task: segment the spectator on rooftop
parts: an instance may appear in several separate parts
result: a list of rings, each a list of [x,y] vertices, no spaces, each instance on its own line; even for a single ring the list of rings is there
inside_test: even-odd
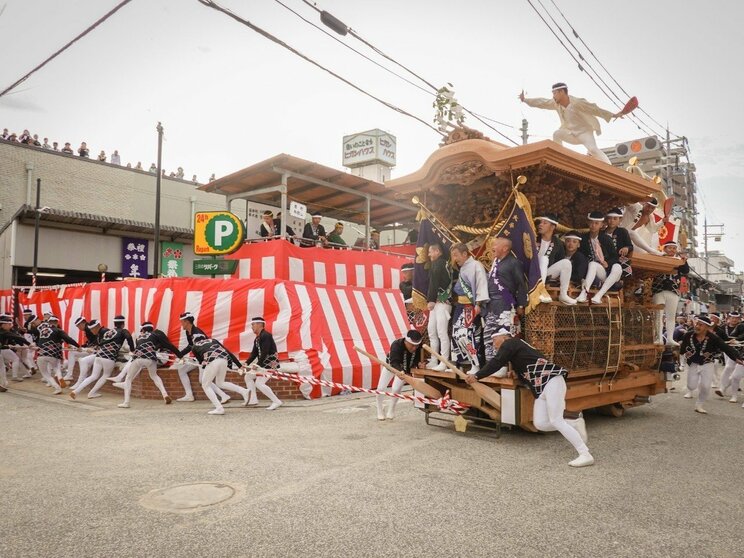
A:
[[[1,134],[0,138],[4,140],[8,140],[10,136],[10,134],[7,128],[4,128],[3,131],[2,136]]]
[[[212,173],[212,174],[209,179],[209,182],[215,181],[216,180],[215,173]]]
[[[132,166],[131,162],[128,162],[126,166],[126,168],[132,168]]]
[[[106,162],[107,158],[104,150],[101,150],[101,151],[98,156],[98,161],[102,162]]]
[[[51,147],[48,142],[48,138],[44,138],[44,143],[43,141],[42,147],[45,149],[51,149]]]
[[[66,142],[62,150],[63,153],[74,154],[74,152],[72,148],[71,149],[71,144],[68,142]]]
[[[59,147],[58,142],[54,141],[52,145],[52,150],[55,151],[59,151]]]
[[[149,172],[152,173],[157,173],[157,168],[155,164],[156,163],[152,163],[149,169]]]
[[[184,171],[182,167],[178,167],[175,176],[176,178],[183,179],[184,177]]]
[[[82,142],[78,150],[78,153],[80,157],[88,158],[89,156],[89,150],[87,146],[86,142]]]
[[[120,154],[119,156],[118,150],[115,150],[111,156],[110,160],[111,164],[117,165],[121,165]],[[131,163],[127,166],[131,167]]]
[[[135,167],[136,170],[143,170],[143,169],[142,165],[140,161],[138,161]]]
[[[38,134],[34,134],[33,136],[33,140],[29,143],[35,146],[39,147],[42,145],[38,138]]]
[[[197,176],[195,173],[192,177],[192,182],[196,183],[198,182],[197,180]]]
[[[21,143],[28,143],[31,138],[30,132],[26,129],[25,128],[23,132],[21,135],[17,140]]]

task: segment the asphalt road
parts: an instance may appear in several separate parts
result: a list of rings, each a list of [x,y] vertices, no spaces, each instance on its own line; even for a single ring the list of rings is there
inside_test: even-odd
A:
[[[655,397],[652,404],[628,411],[623,418],[587,415],[590,448],[598,463],[593,467],[577,470],[566,466],[574,451],[559,435],[505,431],[500,438],[475,431],[462,434],[425,425],[422,412],[401,403],[396,420],[377,423],[372,398],[349,396],[315,402],[291,402],[275,412],[228,406],[226,416],[207,416],[207,402],[172,404],[134,400],[130,410],[117,409],[114,396],[77,402],[47,394],[38,381],[27,381],[0,395],[0,509],[2,513],[0,557],[236,556],[451,556],[641,556],[740,557],[744,555],[744,408],[717,399],[708,403],[709,416],[697,415],[679,392]],[[140,503],[149,492],[177,485],[212,481],[234,486],[237,495],[222,504],[187,514],[152,510]]]

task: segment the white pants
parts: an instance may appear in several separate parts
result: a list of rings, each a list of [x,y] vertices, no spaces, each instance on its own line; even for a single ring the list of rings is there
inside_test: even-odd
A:
[[[446,359],[450,359],[450,349],[449,322],[451,315],[451,306],[446,303],[437,302],[429,314],[428,328],[429,344],[432,349],[440,354]],[[436,360],[432,357],[431,363]]]
[[[245,384],[250,393],[249,400],[249,404],[253,405],[258,403],[257,390],[264,394],[272,403],[281,403],[280,399],[276,396],[271,388],[266,385],[269,379],[267,376],[258,376],[253,373],[249,372],[245,374]]]
[[[612,163],[606,154],[598,148],[593,130],[583,132],[575,133],[563,128],[560,128],[554,132],[552,140],[560,144],[564,142],[574,145],[584,145],[591,156],[609,164]]]
[[[34,358],[34,351],[30,349],[20,349],[20,355],[21,361],[24,363],[27,370],[25,376],[31,377],[30,371],[35,367]]]
[[[711,387],[713,375],[713,368],[714,364],[711,362],[703,365],[692,363],[688,363],[687,380],[687,389],[691,392],[698,388],[698,395],[697,402],[701,404],[706,401],[709,395]]]
[[[676,321],[675,319],[680,296],[672,291],[665,290],[653,295],[652,300],[655,305],[664,305],[664,309],[657,311],[656,323],[659,342],[663,343],[663,337],[664,325],[666,325],[667,337],[667,344],[671,344],[673,340],[673,334]]]
[[[602,282],[600,288],[595,296],[600,298],[605,295],[609,288],[619,281],[622,275],[622,269],[619,263],[613,264],[608,275],[606,269],[600,264],[596,262],[589,262],[588,269],[585,281],[585,289],[587,290],[591,288],[591,286],[596,278]]]
[[[62,391],[53,376],[54,372],[59,364],[59,359],[46,356],[38,356],[37,361],[39,371],[42,377],[51,387],[55,389],[55,393],[59,393]]]
[[[564,377],[556,376],[548,381],[539,398],[535,400],[533,408],[533,424],[539,431],[558,431],[572,444],[579,454],[588,454],[589,450],[576,429],[564,419],[563,415],[565,408],[565,399],[567,388]]]
[[[124,391],[124,403],[129,404],[133,382],[139,374],[143,368],[146,368],[151,379],[159,390],[163,398],[168,396],[162,380],[157,373],[157,362],[150,359],[138,358],[128,362],[123,371],[126,375]]]
[[[727,388],[729,388],[731,383],[731,377],[735,369],[740,366],[735,361],[731,359],[726,355],[724,355],[725,366],[721,375],[718,385],[722,393],[726,392]]]
[[[218,387],[224,390],[225,389],[239,393],[246,400],[249,394],[248,390],[239,386],[226,381],[226,376],[228,365],[227,359],[216,359],[205,366],[201,375],[201,382],[202,388],[209,399],[215,407],[215,409],[223,409],[222,405],[215,392],[214,387]]]
[[[556,262],[551,266],[548,267],[549,259],[547,256],[540,256],[540,269],[543,283],[545,283],[547,278],[558,278],[560,282],[560,294],[567,297],[571,277],[572,269],[571,261],[567,258]]]
[[[198,365],[190,363],[184,363],[179,366],[177,370],[181,382],[185,392],[185,396],[193,398],[193,391],[188,374],[193,371],[198,370],[199,372],[199,382],[202,383],[203,377],[203,369]],[[212,390],[220,399],[225,400],[229,399],[229,396],[217,385],[213,383]]]
[[[82,370],[83,366],[80,362],[84,359],[93,356],[93,358],[90,362],[92,363],[95,357],[88,352],[82,351],[69,350],[67,354],[67,371],[65,377],[66,380],[72,380],[74,373],[74,367],[76,362],[79,364],[79,370],[82,375]]]
[[[382,391],[387,391],[392,378],[393,380],[391,392],[398,394],[400,393],[405,382],[397,377],[383,366],[377,386],[377,390]],[[377,412],[378,418],[384,418],[385,414],[383,408],[383,403],[386,396],[378,395],[376,397]],[[393,418],[398,399],[399,398],[392,398],[387,413],[387,418]]]
[[[110,377],[116,363],[112,360],[99,357],[95,357],[92,371],[89,377],[88,377],[73,390],[76,395],[82,392],[82,390],[92,383],[98,381],[88,395],[88,398],[96,393],[96,392],[106,381]]]
[[[738,392],[742,378],[744,378],[744,366],[737,364],[735,367],[730,379],[731,395],[732,398],[738,398]]]
[[[4,357],[0,351],[0,386],[7,387],[8,383],[6,371],[5,361]]]
[[[636,229],[628,228],[629,236],[634,247],[634,251],[640,253],[649,253],[662,256],[665,254],[661,251],[653,245],[659,246],[658,235],[652,234],[645,225]],[[649,219],[654,219],[652,215]]]
[[[9,366],[11,370],[12,378],[15,379],[19,379],[20,360],[18,356],[13,349],[3,349],[1,352],[4,358],[5,364]]]
[[[68,370],[72,370],[76,359],[79,371],[78,379],[72,387],[73,391],[83,383],[92,369],[96,359],[95,353],[81,352],[68,353]],[[75,355],[74,360],[71,355]],[[70,361],[72,361],[72,365],[70,365]]]

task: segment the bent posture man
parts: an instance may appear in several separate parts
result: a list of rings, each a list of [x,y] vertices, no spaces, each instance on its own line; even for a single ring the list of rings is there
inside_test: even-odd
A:
[[[492,336],[496,356],[474,376],[470,376],[465,380],[469,385],[496,372],[510,363],[518,380],[529,388],[535,398],[533,409],[533,424],[540,431],[559,431],[573,446],[580,455],[568,464],[573,467],[583,467],[593,465],[594,459],[586,445],[587,435],[583,417],[570,421],[563,418],[567,388],[565,380],[568,371],[550,362],[536,349],[521,339],[513,337],[508,329],[502,328]]]
[[[405,374],[410,374],[412,369],[418,367],[423,358],[421,349],[422,335],[416,330],[409,330],[404,338],[396,339],[391,345],[387,360],[391,367]],[[377,420],[393,419],[398,399],[392,398],[386,413],[383,407],[384,395],[376,395]],[[377,388],[379,392],[387,389],[393,376],[392,372],[382,366]],[[396,376],[392,384],[392,393],[399,394],[405,382]]]

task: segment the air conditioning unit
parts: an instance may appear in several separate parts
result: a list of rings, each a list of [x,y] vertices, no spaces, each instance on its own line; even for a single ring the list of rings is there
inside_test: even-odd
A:
[[[652,152],[660,152],[662,148],[662,145],[659,139],[655,136],[652,136],[644,138],[630,141],[618,144],[615,146],[615,150],[618,156],[623,157],[631,157],[635,155],[640,155],[644,158],[655,154]]]

